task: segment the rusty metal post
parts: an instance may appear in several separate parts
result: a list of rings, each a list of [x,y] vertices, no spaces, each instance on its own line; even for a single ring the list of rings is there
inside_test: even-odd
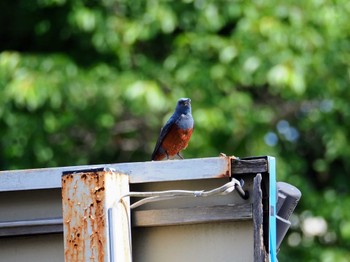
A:
[[[130,213],[129,202],[129,198],[124,198],[122,203],[119,201],[120,197],[129,192],[129,179],[128,175],[109,170],[101,169],[93,169],[95,170],[64,172],[62,178],[62,193],[64,236],[64,249],[66,262],[87,261],[102,261],[106,262],[113,261],[131,261]]]

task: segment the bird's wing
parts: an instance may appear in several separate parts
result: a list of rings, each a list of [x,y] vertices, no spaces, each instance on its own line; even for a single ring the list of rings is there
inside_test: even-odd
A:
[[[169,132],[169,131],[174,124],[175,124],[177,120],[174,115],[167,121],[167,123],[163,126],[165,127],[161,128],[160,134],[157,141],[155,148],[152,154],[152,159],[153,159],[159,148],[162,142],[166,136]]]

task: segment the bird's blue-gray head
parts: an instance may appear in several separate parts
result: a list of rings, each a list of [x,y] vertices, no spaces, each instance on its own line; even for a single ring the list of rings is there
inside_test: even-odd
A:
[[[176,110],[175,112],[178,114],[191,114],[191,99],[189,98],[180,98],[177,103]]]

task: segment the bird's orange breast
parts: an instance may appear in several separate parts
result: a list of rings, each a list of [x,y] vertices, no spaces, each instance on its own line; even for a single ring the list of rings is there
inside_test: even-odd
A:
[[[174,156],[182,150],[186,148],[188,144],[193,131],[193,129],[192,128],[188,129],[184,129],[178,128],[175,124],[174,127],[173,125],[164,139],[161,145],[162,148],[166,151],[169,156]]]

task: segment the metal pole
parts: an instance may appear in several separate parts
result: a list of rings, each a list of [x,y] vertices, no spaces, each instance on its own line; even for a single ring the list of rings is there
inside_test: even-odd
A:
[[[62,193],[65,259],[66,262],[87,261],[102,261],[107,262],[112,261],[131,261],[131,240],[129,231],[130,225],[129,203],[128,199],[124,199],[123,205],[118,202],[121,196],[127,194],[129,191],[128,175],[105,169],[95,169],[93,170],[79,171],[78,173],[70,172],[64,172],[62,179]],[[108,215],[109,211],[114,207],[116,211],[113,216]],[[111,229],[118,234],[110,233]]]

